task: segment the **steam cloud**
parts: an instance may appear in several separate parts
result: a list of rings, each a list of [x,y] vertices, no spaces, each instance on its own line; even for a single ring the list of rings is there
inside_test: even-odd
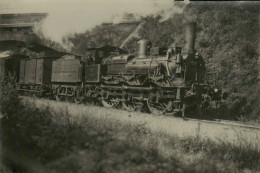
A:
[[[53,41],[63,44],[69,34],[70,35],[77,33],[82,33],[93,28],[94,27],[105,22],[120,23],[121,20],[123,20],[123,16],[130,13],[135,15],[136,17],[154,15],[162,15],[164,20],[170,17],[175,13],[183,12],[181,8],[175,6],[173,0],[54,0],[25,0],[11,1],[5,0],[1,3],[5,5],[5,9],[9,9],[10,12],[16,9],[16,13],[21,12],[44,12],[49,14],[48,16],[37,30],[41,32],[44,37]]]

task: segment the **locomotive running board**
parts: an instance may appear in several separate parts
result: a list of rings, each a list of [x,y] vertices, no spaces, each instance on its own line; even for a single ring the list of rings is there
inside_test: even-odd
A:
[[[149,91],[155,89],[154,87],[136,87],[122,86],[107,86],[101,85],[101,88],[113,89],[120,90],[144,90]]]

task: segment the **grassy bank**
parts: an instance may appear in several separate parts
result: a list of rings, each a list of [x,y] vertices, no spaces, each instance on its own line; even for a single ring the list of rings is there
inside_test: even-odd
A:
[[[260,152],[248,147],[232,147],[228,143],[218,144],[208,140],[202,141],[196,138],[188,138],[170,137],[162,133],[155,133],[145,128],[143,124],[123,124],[113,119],[109,116],[99,119],[87,115],[79,117],[71,116],[66,107],[58,110],[55,110],[47,106],[37,107],[34,102],[29,100],[21,101],[13,90],[8,89],[1,97],[1,112],[4,117],[1,120],[2,144],[11,151],[24,156],[38,163],[50,172],[156,172],[240,172],[244,170],[253,171],[260,170]],[[19,172],[28,172],[26,166],[20,165],[15,167]],[[12,161],[8,160],[4,160],[6,164],[12,165]]]

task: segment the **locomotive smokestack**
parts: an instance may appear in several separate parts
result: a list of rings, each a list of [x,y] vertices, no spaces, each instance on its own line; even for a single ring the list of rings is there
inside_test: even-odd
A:
[[[143,39],[144,40],[139,40],[137,43],[137,54],[139,55],[138,58],[142,58],[149,54],[151,46],[151,42],[147,40]]]
[[[196,31],[196,24],[197,23],[194,22],[186,24],[185,29],[185,49],[190,53],[194,52],[195,45]]]

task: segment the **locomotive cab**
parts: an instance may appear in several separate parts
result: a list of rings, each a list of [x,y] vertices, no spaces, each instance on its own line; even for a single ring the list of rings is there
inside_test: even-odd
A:
[[[99,64],[101,63],[103,58],[104,58],[104,52],[100,50],[93,48],[89,49],[87,49],[86,54],[86,58],[88,59],[86,59],[88,64]]]
[[[103,46],[105,47],[95,48],[90,48],[86,49],[86,60],[88,63],[89,64],[100,64],[108,57],[112,55],[115,55],[126,54],[127,52],[119,48],[111,46]]]

